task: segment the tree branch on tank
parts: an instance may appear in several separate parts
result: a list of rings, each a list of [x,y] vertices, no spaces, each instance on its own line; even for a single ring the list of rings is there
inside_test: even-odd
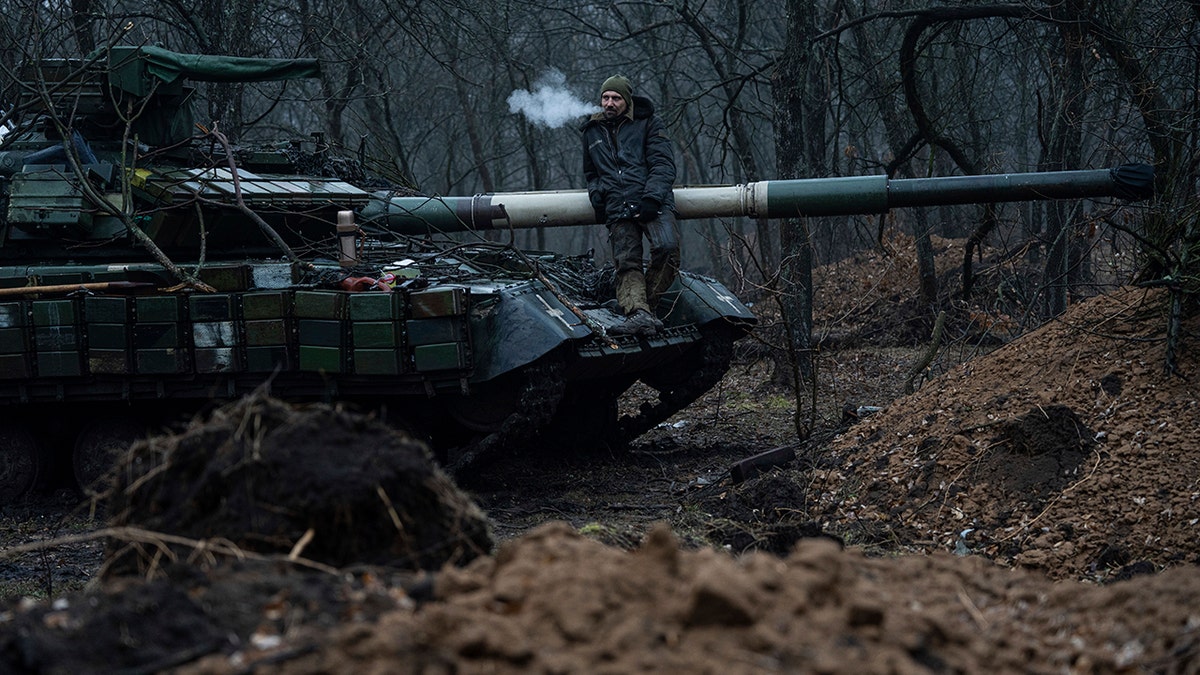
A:
[[[301,260],[274,228],[245,203],[232,147],[227,137],[214,126],[212,130],[206,130],[206,137],[213,139],[224,149],[228,167],[231,173],[234,190],[234,206],[244,215],[257,225],[267,239],[281,250],[292,263],[299,265],[305,269],[313,269],[312,263]]]
[[[51,111],[49,117],[61,137],[67,161],[77,180],[80,191],[96,208],[111,216],[118,218],[138,243],[170,274],[184,286],[207,292],[214,292],[213,288],[181,268],[137,225],[131,208],[133,203],[130,188],[130,177],[134,168],[129,164],[127,153],[131,139],[129,135],[132,122],[136,118],[131,101],[125,113],[120,113],[125,124],[123,137],[121,166],[125,168],[121,181],[121,207],[117,206],[97,191],[87,178],[80,162],[78,152],[71,142],[73,129],[54,113],[54,106],[49,91],[43,87],[44,83],[39,82],[39,95],[46,110]]]

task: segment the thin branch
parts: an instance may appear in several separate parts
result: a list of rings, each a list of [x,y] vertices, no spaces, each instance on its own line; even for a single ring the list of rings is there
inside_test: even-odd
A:
[[[239,174],[230,142],[224,134],[215,128],[208,132],[209,136],[217,141],[224,149],[228,167],[231,173],[234,190],[234,206],[244,215],[257,225],[266,237],[280,249],[290,261],[306,269],[314,269],[312,263],[302,260],[281,237],[275,229],[245,203],[241,187]]]

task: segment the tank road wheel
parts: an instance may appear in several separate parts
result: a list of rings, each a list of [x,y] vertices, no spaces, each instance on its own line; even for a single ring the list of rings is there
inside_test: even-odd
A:
[[[493,456],[501,451],[519,448],[545,429],[553,417],[565,392],[564,365],[562,359],[556,355],[527,366],[506,381],[507,387],[489,393],[494,396],[498,393],[505,395],[512,403],[498,404],[498,399],[490,404],[482,404],[469,418],[471,425],[496,427],[490,433],[480,434],[464,445],[447,448],[442,458],[445,467],[452,473],[461,473],[484,457]],[[465,405],[485,399],[472,398],[459,403]],[[456,420],[465,426],[467,421],[464,416]],[[460,407],[458,414],[463,415]]]
[[[493,387],[490,391],[467,397],[454,398],[447,402],[446,408],[456,422],[471,431],[488,433],[498,431],[507,419],[518,412],[518,400],[514,391],[501,391]]]
[[[619,377],[606,380],[591,380],[570,385],[555,416],[544,435],[550,442],[581,451],[617,449],[624,445],[619,422],[618,405],[622,395],[636,380],[626,377]]]
[[[130,417],[114,417],[105,419],[95,419],[88,423],[80,432],[75,441],[73,455],[73,469],[78,486],[85,494],[90,496],[103,491],[107,486],[100,481],[115,464],[118,458],[136,441],[146,436],[146,425]]]
[[[13,503],[26,494],[37,482],[41,469],[41,448],[33,435],[25,425],[9,421],[0,421],[0,506]]]

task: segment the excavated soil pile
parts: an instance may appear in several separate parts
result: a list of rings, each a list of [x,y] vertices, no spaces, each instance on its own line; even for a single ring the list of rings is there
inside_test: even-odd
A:
[[[879,245],[858,251],[844,259],[814,269],[814,335],[826,348],[862,345],[889,346],[916,346],[929,342],[935,319],[914,292],[914,283],[919,278],[916,246],[911,235],[889,231]],[[965,253],[966,239],[947,239],[932,234],[930,244],[934,252],[939,304],[947,310],[946,335],[964,336],[972,341],[995,343],[1012,337],[1019,327],[1010,314],[1022,310],[1018,302],[1008,306],[986,306],[986,301],[1018,294],[998,290],[1012,275],[1029,274],[1017,269],[1026,262],[1023,257],[1006,258],[1002,251],[986,246],[976,250],[973,302],[961,301],[961,267]]]
[[[436,568],[448,561],[464,562],[490,551],[493,545],[486,517],[430,459],[426,446],[367,417],[320,405],[299,409],[258,394],[226,407],[180,434],[153,438],[138,444],[118,463],[106,505],[111,527],[129,536],[110,539],[106,564],[109,573],[146,572],[169,559],[202,560],[219,552],[291,555],[327,565],[384,564],[405,568]],[[178,542],[155,539],[154,532],[191,541]]]
[[[24,649],[62,650],[50,672],[86,672],[120,666],[137,673],[178,666],[177,673],[497,673],[1024,672],[1127,672],[1132,669],[1193,673],[1200,665],[1200,587],[1193,572],[1178,569],[1109,586],[1051,581],[1035,573],[999,568],[983,560],[941,554],[872,560],[826,539],[802,540],[785,559],[759,552],[736,559],[716,550],[683,551],[667,528],[654,529],[638,549],[626,552],[585,538],[563,523],[552,523],[503,545],[495,557],[479,558],[464,569],[448,568],[436,576],[432,598],[423,590],[364,572],[331,576],[259,568],[217,570],[205,577],[128,584],[120,594],[109,591],[89,601],[26,612],[8,635],[23,634]],[[11,656],[15,640],[0,641],[0,655]]]
[[[983,555],[1005,564],[1039,569],[1056,578],[1104,579],[1200,560],[1200,406],[1196,381],[1200,368],[1195,348],[1200,318],[1184,321],[1178,374],[1166,374],[1167,294],[1131,288],[1082,303],[1052,323],[985,356],[968,361],[849,429],[832,447],[839,466],[816,472],[811,498],[824,504],[824,526],[845,533],[857,544],[907,543],[910,550],[968,552]]]

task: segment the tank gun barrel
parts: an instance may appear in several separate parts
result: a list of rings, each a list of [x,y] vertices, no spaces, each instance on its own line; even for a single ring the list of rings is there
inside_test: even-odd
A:
[[[1128,164],[1109,169],[981,175],[889,180],[886,176],[870,176],[761,181],[741,185],[674,188],[676,210],[680,219],[723,217],[781,218],[809,216],[829,216],[882,213],[898,207],[1111,197],[1132,201],[1146,199],[1153,195],[1153,168],[1144,164]],[[596,220],[585,190],[565,190],[484,194],[471,197],[392,197],[378,193],[362,214],[364,220],[406,235],[514,228],[553,227],[594,224]]]

